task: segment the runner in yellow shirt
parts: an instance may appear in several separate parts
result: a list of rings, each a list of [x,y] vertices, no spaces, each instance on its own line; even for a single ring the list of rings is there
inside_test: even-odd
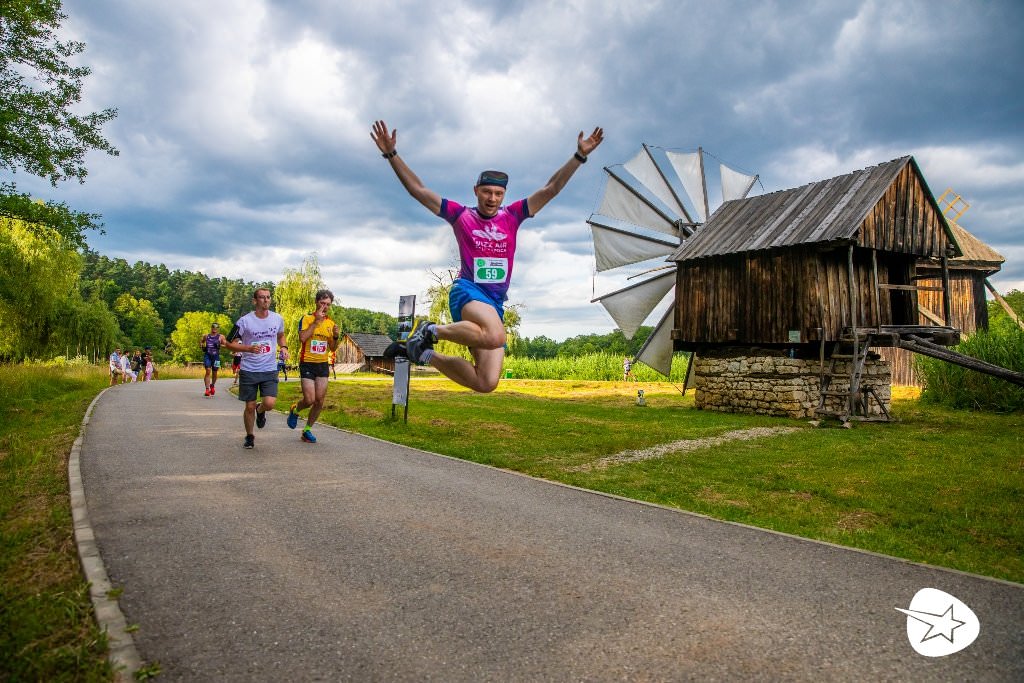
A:
[[[317,292],[315,297],[316,305],[315,311],[302,317],[299,322],[299,339],[300,343],[299,364],[299,373],[303,398],[297,403],[292,405],[287,420],[288,426],[294,430],[297,426],[300,412],[306,408],[310,409],[306,425],[302,431],[301,440],[308,443],[315,443],[316,439],[311,430],[323,407],[327,391],[330,366],[329,355],[336,350],[340,334],[340,330],[336,323],[327,316],[335,298],[331,291],[325,289]]]

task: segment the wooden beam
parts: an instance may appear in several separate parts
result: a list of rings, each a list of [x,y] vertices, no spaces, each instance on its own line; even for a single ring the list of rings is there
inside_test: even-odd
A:
[[[1009,304],[998,292],[991,284],[987,278],[985,278],[984,283],[987,288],[993,295],[996,300],[1018,326],[1024,329],[1024,322],[1015,312]]]
[[[919,313],[932,322],[940,326],[944,326],[945,322],[938,316],[924,306],[919,305],[918,307]]]
[[[904,285],[889,284],[885,283],[881,283],[877,286],[882,289],[916,291],[943,291],[943,288],[939,286],[926,286]]]
[[[947,325],[951,325],[952,311],[950,288],[949,272],[948,263],[949,259],[944,251],[941,262],[942,266],[942,285],[943,307],[943,314]]]

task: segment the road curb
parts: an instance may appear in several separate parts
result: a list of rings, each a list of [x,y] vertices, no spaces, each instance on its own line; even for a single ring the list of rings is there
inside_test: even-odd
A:
[[[81,476],[80,457],[83,440],[94,406],[109,388],[99,393],[89,405],[83,418],[78,436],[72,446],[68,463],[68,478],[75,539],[81,566],[86,579],[90,586],[90,595],[99,627],[107,633],[109,649],[108,658],[115,671],[115,681],[132,681],[134,673],[141,668],[142,662],[131,636],[127,629],[127,623],[117,600],[108,596],[112,588],[101,557],[89,519],[84,489]]]

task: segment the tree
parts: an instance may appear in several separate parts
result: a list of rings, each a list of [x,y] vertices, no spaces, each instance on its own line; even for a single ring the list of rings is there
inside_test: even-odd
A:
[[[283,279],[275,286],[273,299],[275,310],[284,318],[287,342],[293,356],[297,357],[299,348],[298,323],[301,317],[313,309],[316,292],[325,287],[316,254],[312,253],[304,260],[302,265],[298,270],[285,269]]]
[[[178,320],[174,330],[171,334],[171,351],[172,359],[177,362],[201,362],[205,350],[200,344],[201,338],[210,332],[211,327],[214,322],[218,323],[222,332],[226,337],[233,322],[225,315],[202,311],[185,312]],[[221,351],[222,355],[228,352],[222,347]]]
[[[45,226],[30,226],[19,220],[0,217],[0,292],[0,357],[20,359],[40,354],[49,341],[51,316],[56,305],[67,297],[76,288],[81,258],[60,233]]]
[[[114,311],[121,328],[128,337],[127,345],[138,348],[143,348],[148,346],[152,348],[162,348],[164,336],[163,331],[163,322],[150,301],[146,299],[137,299],[130,294],[124,293],[119,296],[115,302]]]
[[[76,179],[82,183],[88,173],[83,161],[88,150],[97,149],[116,156],[119,152],[102,136],[101,127],[116,116],[114,108],[86,114],[75,114],[73,107],[81,101],[83,80],[92,71],[86,66],[71,66],[68,60],[83,52],[85,46],[82,42],[58,40],[57,33],[64,18],[61,0],[7,0],[0,3],[0,167],[13,173],[20,169],[48,180],[54,186],[61,181]],[[56,231],[72,246],[84,246],[83,229],[98,228],[97,215],[73,211],[62,203],[37,203],[28,196],[18,193],[13,183],[1,183],[0,188],[0,215],[24,220],[32,226],[46,226]]]
[[[78,292],[72,292],[69,296],[57,305],[52,316],[52,330],[48,347],[48,355],[64,355],[68,357],[82,355],[97,360],[104,358],[121,340],[122,333],[115,315],[110,311],[105,302],[98,300],[85,301]]]

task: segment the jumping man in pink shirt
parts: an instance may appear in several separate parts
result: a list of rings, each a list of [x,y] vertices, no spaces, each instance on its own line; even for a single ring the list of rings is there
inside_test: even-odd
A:
[[[384,121],[376,121],[370,135],[408,193],[429,210],[451,224],[459,247],[461,270],[451,289],[449,301],[453,324],[441,325],[430,322],[416,324],[406,343],[407,355],[412,361],[433,366],[457,383],[479,392],[492,392],[498,384],[504,359],[505,331],[503,321],[503,304],[506,299],[514,260],[517,230],[523,221],[535,215],[557,195],[587,157],[603,141],[603,130],[598,126],[587,139],[579,132],[576,152],[541,188],[525,199],[503,206],[508,176],[501,171],[483,171],[474,187],[477,204],[475,208],[465,207],[429,189],[397,154],[397,130],[390,131]],[[475,363],[456,357],[435,353],[432,347],[437,340],[447,340],[469,347]]]

